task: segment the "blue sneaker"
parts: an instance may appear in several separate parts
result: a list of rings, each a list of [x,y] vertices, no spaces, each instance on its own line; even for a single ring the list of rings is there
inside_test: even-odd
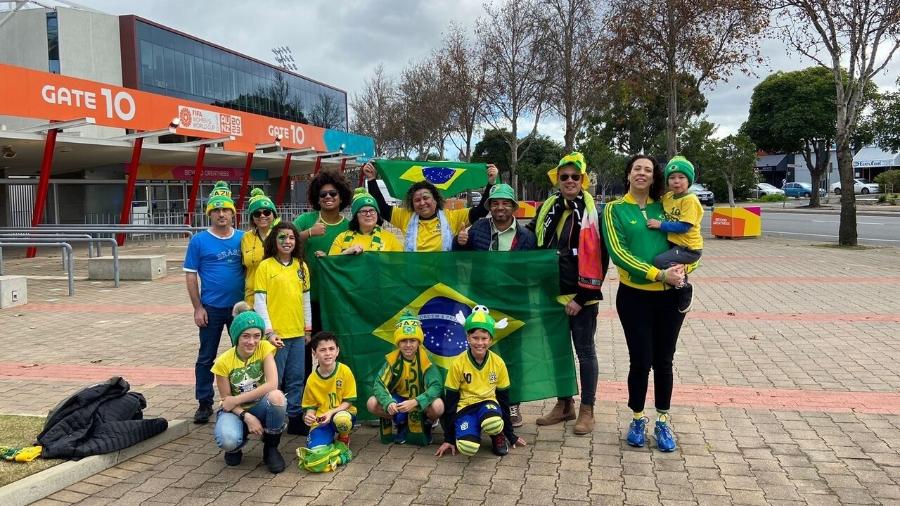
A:
[[[408,431],[408,425],[405,423],[397,424],[394,442],[398,444],[406,444],[406,438]]]
[[[645,445],[646,435],[646,429],[647,417],[640,417],[642,418],[632,420],[627,436],[627,442],[630,446],[637,447],[642,447]]]
[[[672,430],[671,424],[667,422],[657,421],[655,427],[655,437],[658,450],[665,452],[673,452],[676,448],[676,438]]]

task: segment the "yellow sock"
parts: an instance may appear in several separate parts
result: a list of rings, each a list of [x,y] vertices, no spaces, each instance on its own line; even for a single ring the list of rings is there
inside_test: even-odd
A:
[[[633,413],[633,419],[636,420],[640,419],[644,416],[644,412],[642,411],[637,412],[637,411]]]
[[[668,413],[667,411],[658,411],[658,415],[657,420],[663,423],[667,423],[669,418]]]

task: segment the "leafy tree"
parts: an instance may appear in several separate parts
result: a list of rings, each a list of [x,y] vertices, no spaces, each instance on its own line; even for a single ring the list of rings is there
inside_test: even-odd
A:
[[[895,92],[886,92],[879,95],[873,102],[873,109],[870,119],[871,130],[874,141],[878,146],[887,151],[896,152],[900,151],[900,91]],[[896,82],[900,87],[900,77]]]
[[[797,51],[831,72],[835,93],[835,142],[842,188],[852,188],[854,175],[852,160],[854,154],[850,148],[864,102],[865,91],[874,77],[887,67],[900,45],[900,1],[893,0],[768,0],[774,9],[782,37]],[[847,191],[841,193],[841,212],[838,241],[840,245],[855,246],[858,241],[855,193]]]
[[[687,74],[692,76],[699,87],[727,80],[736,69],[749,74],[752,65],[760,60],[758,45],[759,35],[768,23],[768,12],[758,0],[611,0],[605,28],[610,35],[607,54],[614,56],[620,67],[620,73],[641,75],[651,69],[663,75],[666,83],[659,90],[667,99],[666,152],[668,159],[675,155],[677,150],[676,138],[679,118],[678,87],[680,76]]]
[[[628,156],[617,152],[598,135],[590,135],[583,142],[579,144],[578,149],[584,154],[589,171],[596,174],[597,184],[596,192],[603,201],[609,193],[622,189],[625,178],[625,166]]]
[[[787,153],[800,152],[810,172],[812,188],[819,188],[822,176],[828,171],[829,153],[835,137],[835,94],[834,83],[830,70],[820,67],[812,67],[803,70],[791,72],[776,72],[757,85],[752,94],[748,121],[742,126],[741,131],[749,136],[759,148],[766,151]],[[813,191],[810,198],[810,207],[819,207],[819,191]]]
[[[564,153],[563,146],[545,136],[536,135],[528,139],[520,139],[520,149],[519,156],[521,184],[523,190],[519,194],[520,199],[531,199],[545,195],[551,187],[547,172],[556,165]],[[508,130],[502,129],[498,130],[494,129],[485,131],[482,140],[477,143],[473,151],[472,162],[494,163],[498,168],[502,180],[509,181],[511,176],[510,165],[509,138],[511,134]]]
[[[710,183],[714,193],[722,192],[728,195],[728,202],[733,208],[735,204],[735,188],[742,189],[750,186],[756,182],[755,164],[757,159],[757,148],[746,134],[728,135],[722,139],[710,139],[703,148],[697,159],[704,168],[704,174],[705,182]]]

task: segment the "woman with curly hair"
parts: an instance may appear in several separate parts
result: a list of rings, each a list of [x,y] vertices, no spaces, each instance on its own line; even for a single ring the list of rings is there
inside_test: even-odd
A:
[[[362,169],[366,178],[369,192],[378,203],[380,217],[400,229],[403,235],[404,251],[426,252],[451,251],[454,237],[480,218],[488,214],[487,208],[482,205],[462,209],[444,210],[444,200],[437,188],[429,181],[420,181],[413,184],[408,190],[402,207],[396,207],[387,204],[377,184],[375,167],[370,163],[366,163]],[[494,184],[499,170],[493,165],[487,165],[488,184],[483,194],[488,196],[490,187]]]

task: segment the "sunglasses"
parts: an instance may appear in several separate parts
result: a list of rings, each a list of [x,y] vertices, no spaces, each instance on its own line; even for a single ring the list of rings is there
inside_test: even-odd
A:
[[[262,209],[264,210],[259,210],[254,212],[252,215],[254,218],[258,218],[262,216],[270,217],[273,214],[271,210],[267,209]]]
[[[338,196],[338,191],[334,190],[326,190],[328,191],[323,191],[319,193],[319,198],[322,199],[327,197],[331,197],[333,198]]]
[[[567,181],[571,179],[573,181],[580,181],[581,177],[581,174],[571,174],[565,173],[560,175],[559,176],[559,180],[562,181]]]

